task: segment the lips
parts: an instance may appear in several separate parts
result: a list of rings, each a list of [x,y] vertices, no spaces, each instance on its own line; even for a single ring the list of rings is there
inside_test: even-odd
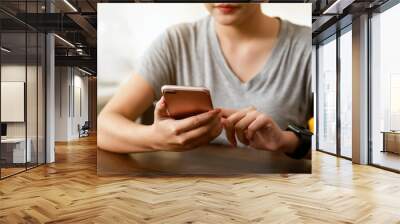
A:
[[[221,12],[224,14],[229,14],[234,12],[238,7],[232,5],[226,4],[220,4],[222,5],[217,5],[216,8]]]

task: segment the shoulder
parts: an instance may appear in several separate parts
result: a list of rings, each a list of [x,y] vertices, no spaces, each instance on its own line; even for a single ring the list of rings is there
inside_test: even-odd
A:
[[[174,43],[179,43],[193,41],[197,39],[202,33],[206,33],[209,25],[209,20],[210,20],[209,16],[194,22],[180,23],[169,27],[164,33],[164,34],[168,39]]]
[[[312,32],[310,27],[295,24],[285,20],[281,20],[285,27],[286,25],[287,32],[287,36],[290,40],[291,44],[291,47],[295,49],[296,50],[301,50],[306,52],[304,53],[308,53],[311,54],[311,49],[312,49],[311,45],[312,39]]]
[[[297,38],[310,38],[311,33],[311,29],[310,27],[301,25],[295,24],[286,20],[282,20],[285,25],[286,25],[288,29],[291,34],[292,35]]]
[[[282,24],[285,26],[290,37],[297,41],[304,41],[306,42],[310,40],[311,38],[311,28],[306,26],[295,24],[286,20],[282,20]]]

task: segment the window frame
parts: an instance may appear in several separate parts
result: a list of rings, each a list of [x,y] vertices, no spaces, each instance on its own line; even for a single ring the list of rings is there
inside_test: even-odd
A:
[[[400,1],[396,0],[389,0],[377,7],[368,11],[368,30],[367,34],[368,42],[368,66],[367,70],[368,88],[368,113],[367,111],[368,117],[368,150],[367,154],[368,158],[367,159],[368,165],[379,168],[385,170],[397,173],[400,173],[400,169],[396,169],[382,165],[373,162],[373,144],[372,115],[373,117],[372,110],[372,95],[373,91],[372,84],[372,56],[373,53],[372,48],[372,43],[373,39],[372,30],[372,20],[375,14],[381,14],[399,4],[400,4]]]
[[[48,42],[47,37],[48,33],[37,29],[17,18],[12,13],[0,8],[1,12],[9,16],[9,17],[22,25],[23,29],[10,33],[20,33],[25,35],[24,39],[25,45],[25,82],[24,105],[24,126],[25,132],[24,136],[25,142],[25,164],[24,169],[5,176],[3,175],[2,170],[3,169],[0,165],[0,181],[18,174],[43,165],[47,163],[47,97],[47,46]],[[36,67],[35,71],[36,79],[36,89],[35,93],[36,101],[36,122],[33,124],[36,125],[36,136],[31,137],[36,139],[36,160],[34,164],[29,164],[27,156],[28,138],[28,120],[27,101],[28,67],[28,34],[32,34],[36,36],[36,45],[35,49],[36,57],[34,64]],[[43,98],[42,101],[43,117],[40,118],[43,125],[43,140],[42,151],[43,155],[41,155],[43,162],[39,162],[39,112],[39,83],[38,78],[39,72],[38,68],[39,64],[39,36],[43,36],[40,40],[42,45],[41,53],[43,53],[42,57],[43,63],[41,72],[44,91],[42,93]],[[39,13],[39,2],[46,3],[46,1],[40,0],[35,0],[31,2],[36,4],[36,13]],[[1,71],[3,59],[0,53],[0,83],[1,81]],[[25,20],[28,12],[27,9],[27,1],[22,1],[25,5]],[[11,32],[0,30],[0,46],[2,39],[2,34]],[[0,159],[1,157],[1,145],[0,143]],[[48,7],[45,8],[45,14],[48,10]],[[0,106],[0,112],[1,110],[1,104]]]
[[[340,105],[341,101],[340,92],[341,71],[340,62],[341,59],[340,54],[340,37],[348,32],[352,32],[352,22],[349,23],[342,28],[337,30],[336,32],[315,44],[316,46],[316,139],[316,150],[321,152],[349,160],[353,158],[342,155],[341,150],[341,128],[340,109]],[[319,94],[319,87],[320,83],[319,76],[320,78],[319,69],[319,52],[318,50],[321,44],[325,44],[331,41],[336,41],[336,62],[335,60],[336,66],[336,153],[329,152],[323,149],[320,149],[319,145],[319,124],[318,120],[320,109]],[[347,19],[346,17],[342,19]]]

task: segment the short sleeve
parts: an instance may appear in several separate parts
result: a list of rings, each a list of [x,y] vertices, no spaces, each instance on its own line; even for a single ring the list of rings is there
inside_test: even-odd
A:
[[[169,84],[174,84],[175,65],[174,48],[172,42],[171,37],[168,31],[166,31],[158,37],[143,54],[140,60],[139,66],[136,70],[137,74],[145,79],[153,88],[155,95],[155,99],[159,99],[161,96],[161,86]]]
[[[310,55],[307,60],[306,67],[306,75],[307,79],[306,90],[306,98],[307,106],[306,110],[307,112],[307,116],[306,114],[307,119],[311,119],[313,117],[314,103],[314,95],[312,89],[312,81],[311,62],[311,52]]]

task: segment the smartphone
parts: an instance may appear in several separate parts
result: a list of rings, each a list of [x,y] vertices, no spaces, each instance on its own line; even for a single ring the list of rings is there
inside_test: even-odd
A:
[[[212,102],[209,90],[203,87],[178,86],[172,85],[164,85],[161,89],[163,95],[166,103],[167,109],[169,116],[175,119],[181,119],[202,113],[212,110],[213,108]]]

